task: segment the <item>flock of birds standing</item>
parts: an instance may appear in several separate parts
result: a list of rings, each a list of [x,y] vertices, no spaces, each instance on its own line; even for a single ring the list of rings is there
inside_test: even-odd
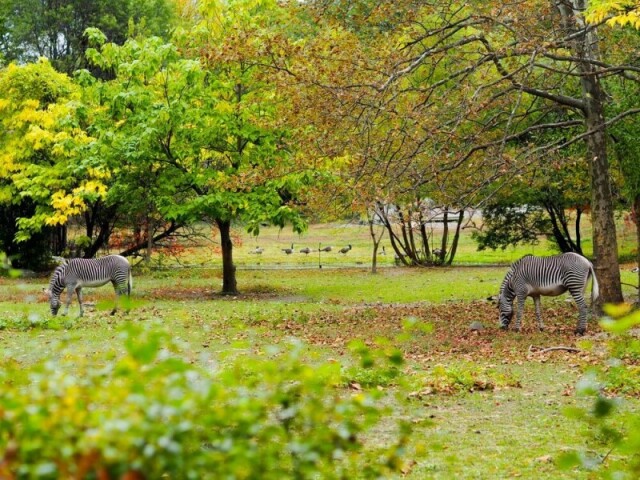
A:
[[[312,249],[308,247],[302,247],[298,252],[306,255],[317,251],[322,252],[331,252],[333,249],[333,247],[329,245],[328,246],[322,247],[317,250]],[[294,244],[292,243],[290,247],[280,249],[284,254],[289,255],[295,253]],[[264,251],[264,248],[257,246],[248,253],[261,255]],[[339,253],[346,254],[352,249],[352,245],[350,244],[344,247],[343,247],[338,250]]]

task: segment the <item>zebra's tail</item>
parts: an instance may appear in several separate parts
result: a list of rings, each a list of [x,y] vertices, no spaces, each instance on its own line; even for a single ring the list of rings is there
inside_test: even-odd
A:
[[[595,274],[595,270],[591,264],[590,266],[590,273],[592,277],[592,304],[599,296],[599,288],[597,278]]]
[[[128,277],[127,291],[127,295],[130,296],[133,285],[133,281],[132,272],[131,266],[129,266]]]

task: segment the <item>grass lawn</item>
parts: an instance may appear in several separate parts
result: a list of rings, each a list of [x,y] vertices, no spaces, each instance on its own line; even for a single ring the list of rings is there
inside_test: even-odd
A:
[[[542,299],[546,331],[537,331],[532,302],[527,303],[522,334],[498,330],[497,308],[485,298],[496,294],[507,266],[464,266],[422,269],[383,268],[374,276],[365,267],[367,260],[365,227],[330,227],[315,234],[314,243],[355,246],[347,257],[333,252],[320,270],[303,254],[287,256],[277,249],[294,241],[282,232],[266,232],[259,242],[268,247],[262,257],[248,253],[255,245],[246,240],[237,250],[239,297],[220,297],[220,273],[218,268],[179,268],[134,274],[134,298],[129,312],[108,316],[113,296],[111,287],[85,291],[85,300],[98,304],[80,320],[75,299],[68,317],[51,318],[41,291],[48,279],[0,279],[0,346],[4,356],[25,365],[60,355],[59,345],[66,344],[79,354],[97,358],[117,342],[119,327],[131,322],[164,324],[184,345],[180,355],[207,368],[210,363],[245,355],[257,358],[269,355],[269,346],[285,344],[295,338],[304,342],[307,361],[335,361],[343,365],[344,395],[371,388],[384,393],[382,400],[389,408],[389,416],[369,434],[368,442],[377,445],[393,434],[398,419],[408,420],[414,427],[404,478],[471,479],[522,478],[553,479],[589,479],[597,475],[585,469],[559,470],[555,462],[565,451],[584,450],[604,456],[610,448],[605,443],[587,443],[587,425],[564,415],[565,407],[589,405],[589,400],[575,395],[574,386],[587,370],[605,363],[607,337],[594,322],[589,324],[587,337],[573,336],[578,310],[564,297]],[[383,370],[362,368],[349,345],[357,339],[372,347],[400,349],[405,360],[400,376],[388,377]],[[494,258],[486,262],[464,242],[460,257],[466,249],[470,264],[497,263]],[[539,349],[555,346],[578,347],[581,352],[555,351],[540,354]],[[637,413],[640,404],[637,399],[627,398],[622,409]],[[188,263],[198,263],[203,249],[187,252]],[[527,252],[515,250],[499,258],[502,264]],[[633,284],[635,278],[625,266],[622,280]],[[477,333],[469,328],[473,321],[481,322],[485,328]],[[271,268],[256,269],[262,261]],[[425,325],[429,328],[411,328],[406,325]]]

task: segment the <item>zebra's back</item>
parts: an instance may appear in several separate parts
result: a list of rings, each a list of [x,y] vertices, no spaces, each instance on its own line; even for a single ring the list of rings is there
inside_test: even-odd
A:
[[[592,268],[592,264],[586,258],[574,253],[565,253],[563,254],[547,257],[525,256],[512,265],[512,274],[510,280],[512,286],[516,283],[525,283],[530,286],[536,288],[543,288],[560,284],[567,285],[578,283],[584,283],[589,272]]]
[[[129,280],[130,265],[127,259],[119,255],[109,255],[107,256],[94,259],[71,259],[66,266],[66,275],[67,281],[71,280],[80,281],[84,287],[99,286],[109,282],[119,285],[126,285]]]

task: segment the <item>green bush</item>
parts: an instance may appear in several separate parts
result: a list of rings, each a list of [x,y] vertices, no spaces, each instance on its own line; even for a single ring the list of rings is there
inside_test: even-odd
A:
[[[409,396],[419,398],[431,394],[459,394],[464,392],[487,391],[508,387],[518,388],[522,386],[519,380],[511,375],[499,373],[493,370],[472,365],[461,364],[452,366],[436,365],[429,371],[417,377],[415,382],[418,390]]]
[[[601,478],[624,479],[640,479],[640,414],[625,408],[624,396],[632,395],[636,396],[640,393],[639,370],[635,363],[638,358],[638,341],[626,335],[629,330],[640,324],[640,311],[630,311],[630,306],[610,307],[605,310],[611,318],[605,318],[601,323],[603,328],[617,335],[611,343],[610,352],[615,357],[608,361],[609,366],[601,371],[592,370],[576,386],[577,394],[591,399],[589,408],[572,408],[567,410],[567,415],[581,420],[590,427],[589,432],[594,442],[590,451],[578,451],[565,453],[560,458],[559,465],[565,468],[572,468],[578,466],[597,471]]]
[[[281,479],[286,478],[378,478],[401,468],[401,455],[409,433],[408,426],[401,425],[391,445],[372,445],[365,442],[366,433],[385,415],[378,392],[351,394],[336,387],[341,383],[340,365],[334,363],[307,365],[300,360],[301,346],[271,351],[268,356],[231,359],[217,358],[202,362],[206,367],[195,366],[183,359],[178,346],[167,331],[153,327],[142,328],[131,324],[122,333],[122,342],[108,354],[93,357],[74,354],[72,345],[62,348],[56,358],[26,367],[11,359],[2,360],[0,379],[0,455],[0,478],[168,478],[172,479],[237,478]]]

